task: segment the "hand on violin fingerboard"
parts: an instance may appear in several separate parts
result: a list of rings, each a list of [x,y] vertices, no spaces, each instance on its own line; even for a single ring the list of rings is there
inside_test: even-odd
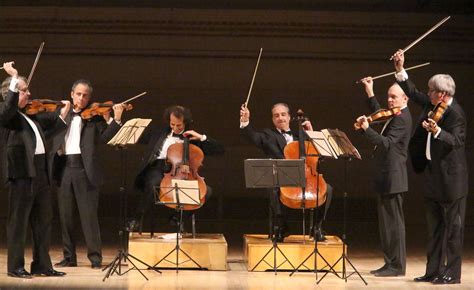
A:
[[[240,122],[246,123],[244,122],[249,122],[250,116],[250,112],[248,108],[244,103],[241,107],[240,112]]]
[[[369,123],[367,117],[364,115],[359,117],[356,120],[357,123],[364,131],[368,129],[369,125]],[[358,129],[357,127],[356,129]]]
[[[430,118],[422,122],[422,127],[433,134],[437,134],[440,129],[437,125],[437,123],[432,119]]]
[[[370,76],[363,78],[361,81],[364,85],[366,93],[369,98],[374,97],[373,84],[373,80],[371,76]]]

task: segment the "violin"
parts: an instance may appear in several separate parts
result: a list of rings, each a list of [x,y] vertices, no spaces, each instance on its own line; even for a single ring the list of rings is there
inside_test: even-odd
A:
[[[95,116],[102,116],[109,113],[112,109],[112,108],[115,104],[111,101],[107,101],[102,103],[95,102],[89,105],[89,106],[82,110],[80,114],[83,119],[88,120],[94,117]],[[134,109],[132,108],[134,107],[130,104],[124,104],[126,105],[125,109],[126,111]]]
[[[382,109],[378,110],[367,117],[367,121],[370,123],[375,122],[384,122],[390,119],[394,116],[396,116],[401,114],[401,108],[399,107],[395,107],[391,109]],[[354,125],[355,130],[357,130],[361,129],[361,125],[359,122],[355,122]]]
[[[43,112],[54,112],[59,107],[63,107],[65,104],[60,101],[56,101],[47,99],[36,99],[28,101],[28,102],[25,108],[25,113],[28,115],[34,115]]]
[[[441,101],[429,112],[427,117],[432,119],[435,123],[438,123],[442,118],[445,112],[448,107],[448,104],[446,103]]]
[[[199,208],[204,204],[207,191],[207,187],[203,177],[199,176],[198,170],[202,165],[204,158],[204,153],[198,146],[189,143],[189,138],[184,138],[184,143],[176,143],[170,146],[167,151],[167,163],[171,164],[171,171],[165,174],[160,185],[159,200],[166,206],[173,208],[177,208],[178,206],[176,199],[175,187],[176,185],[174,180],[197,180],[199,189],[199,201],[192,201],[198,203],[200,205],[185,204],[181,204],[183,210],[194,210]]]
[[[105,101],[107,102],[99,103],[96,102],[89,105],[89,106],[82,110],[81,115],[82,118],[87,120],[90,119],[95,116],[102,116],[109,113],[112,109],[112,108],[115,104],[111,101]],[[148,92],[144,92],[140,94],[130,98],[118,104],[124,104],[126,105],[125,109],[126,111],[134,109],[133,108],[133,107],[129,102],[146,94]]]
[[[307,119],[303,116],[303,112],[299,109],[298,114],[298,118],[300,134],[299,141],[291,142],[285,146],[284,151],[285,159],[305,159],[305,168],[306,186],[303,193],[302,187],[280,187],[280,199],[283,204],[289,208],[298,209],[315,208],[325,203],[326,199],[327,185],[323,177],[323,175],[318,172],[318,155],[319,153],[310,141],[304,141],[301,136],[305,135],[301,124]]]

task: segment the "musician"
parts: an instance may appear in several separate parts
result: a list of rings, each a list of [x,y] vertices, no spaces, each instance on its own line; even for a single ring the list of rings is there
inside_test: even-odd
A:
[[[102,171],[99,167],[97,147],[98,143],[106,143],[117,133],[121,125],[121,119],[124,105],[117,104],[113,106],[113,117],[108,113],[102,116],[95,116],[88,120],[83,120],[80,114],[89,104],[92,96],[93,88],[90,82],[86,80],[78,80],[72,85],[71,96],[74,106],[69,110],[66,119],[69,128],[54,137],[48,165],[51,179],[58,184],[58,199],[63,245],[64,259],[54,265],[61,267],[77,267],[76,240],[73,234],[77,225],[74,223],[76,212],[78,212],[87,248],[87,255],[93,269],[100,269],[102,265],[101,237],[98,219],[99,189],[103,181]]]
[[[414,279],[418,282],[431,282],[435,284],[453,284],[460,283],[461,279],[462,249],[463,245],[466,202],[468,191],[468,172],[465,151],[465,146],[467,123],[464,111],[454,97],[455,93],[455,83],[450,75],[440,74],[432,76],[428,82],[428,94],[423,93],[417,90],[404,69],[404,52],[400,50],[394,54],[394,64],[397,72],[396,77],[399,84],[412,101],[424,109],[409,145],[410,156],[414,168],[417,173],[424,172],[425,180],[425,187],[424,200],[428,232],[426,273],[422,276]],[[428,117],[428,112],[441,101],[449,105],[438,123]]]
[[[64,276],[65,272],[60,272],[53,269],[49,253],[52,216],[52,198],[47,176],[45,139],[66,128],[64,121],[59,117],[57,112],[27,116],[24,110],[29,100],[30,94],[26,79],[18,75],[17,71],[13,66],[13,62],[3,63],[4,70],[10,75],[2,84],[1,92],[4,101],[0,105],[0,123],[4,175],[9,191],[9,211],[7,225],[7,241],[8,255],[7,262],[8,276],[19,278],[32,278],[32,275],[53,276]],[[28,223],[31,227],[33,242],[33,260],[31,264],[31,274],[24,269],[24,254]],[[63,101],[64,106],[59,114],[64,118],[70,106],[69,101]]]
[[[241,106],[240,115],[240,125],[241,131],[247,139],[263,151],[268,158],[279,159],[285,159],[284,152],[284,147],[289,143],[298,140],[299,130],[290,131],[290,122],[291,118],[289,106],[284,103],[277,103],[273,105],[271,112],[274,128],[265,128],[260,131],[255,130],[250,124],[250,111],[245,104]],[[283,242],[284,238],[288,235],[288,227],[287,223],[286,210],[280,199],[280,193],[279,189],[274,189],[271,194],[270,201],[271,217],[274,222],[272,231],[275,237],[278,242]],[[327,197],[323,217],[319,220],[317,233],[318,233],[317,239],[321,241],[326,240],[321,229],[321,225],[325,217],[331,201],[332,193],[332,187],[327,183]],[[310,121],[306,121],[302,123],[304,130],[312,131],[313,129]]]
[[[163,178],[164,174],[170,170],[169,166],[166,162],[168,148],[175,143],[183,143],[183,138],[189,138],[191,143],[197,146],[202,150],[205,155],[215,155],[224,153],[224,148],[215,140],[205,135],[191,129],[192,117],[190,110],[182,106],[175,105],[165,109],[163,117],[165,125],[161,127],[148,127],[140,138],[139,143],[148,145],[142,158],[137,175],[135,179],[135,186],[142,194],[138,205],[133,216],[128,222],[128,230],[133,232],[140,224],[140,220],[149,210],[155,202],[155,187],[159,187]],[[210,198],[211,194],[211,188],[207,186],[206,202]],[[193,211],[185,211],[183,216],[188,217],[192,215]],[[171,223],[177,223],[177,216],[171,216]]]
[[[366,116],[360,116],[357,120],[361,127],[363,134],[375,147],[373,155],[375,163],[374,183],[377,196],[377,206],[380,240],[385,264],[380,268],[369,273],[382,277],[405,275],[406,267],[406,254],[405,225],[403,209],[403,194],[408,191],[407,163],[408,147],[411,134],[412,124],[411,114],[407,106],[408,98],[398,84],[394,84],[388,89],[387,96],[388,109],[400,108],[402,110],[386,122],[380,133],[370,127]],[[372,77],[361,79],[368,97],[367,102],[369,109],[374,112],[381,108],[374,94]]]

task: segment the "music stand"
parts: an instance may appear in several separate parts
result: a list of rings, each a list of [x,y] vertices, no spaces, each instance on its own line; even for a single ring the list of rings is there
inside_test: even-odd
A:
[[[148,279],[133,261],[138,262],[148,267],[151,267],[143,261],[134,256],[128,252],[128,235],[124,238],[124,232],[128,232],[123,228],[126,222],[127,210],[127,198],[125,190],[126,186],[126,175],[127,177],[125,162],[125,150],[127,145],[132,145],[136,143],[145,129],[151,121],[151,119],[131,119],[125,123],[117,133],[107,144],[113,146],[120,151],[121,160],[120,165],[121,177],[122,183],[120,187],[120,223],[121,227],[119,231],[119,238],[120,246],[117,254],[111,263],[110,263],[101,270],[106,272],[106,273],[102,280],[104,281],[114,274],[121,276],[132,270],[137,270],[147,281]],[[122,259],[125,264],[127,260],[134,266],[123,272],[122,271]],[[159,273],[162,272],[153,269]]]
[[[305,139],[311,140],[311,146],[313,146],[317,154],[311,154],[318,156],[316,167],[316,171],[320,174],[320,163],[322,158],[330,158],[337,159],[337,154],[332,148],[329,142],[322,132],[316,131],[305,131],[304,133]],[[303,266],[307,268],[304,264],[305,264],[307,260],[314,256],[314,271],[317,280],[317,259],[318,255],[330,268],[330,271],[334,271],[333,267],[331,267],[328,261],[321,254],[318,249],[318,233],[319,229],[317,225],[316,226],[317,222],[316,218],[318,214],[319,194],[319,176],[317,176],[318,183],[316,187],[316,209],[313,213],[312,220],[314,220],[313,228],[313,232],[314,250],[294,269],[290,275],[291,276],[299,270]]]
[[[179,219],[176,225],[176,242],[175,247],[156,263],[152,267],[156,268],[160,263],[164,261],[174,264],[176,269],[176,273],[178,273],[179,265],[183,264],[190,261],[196,265],[200,271],[201,270],[205,269],[198,263],[187,253],[180,246],[179,240],[182,235],[181,230],[181,225],[183,222],[183,209],[185,205],[201,206],[199,185],[197,180],[184,180],[172,179],[171,183],[175,186],[163,187],[156,186],[155,189],[156,204],[166,205],[174,207],[179,215]],[[176,261],[171,261],[167,259],[174,251],[176,254]],[[179,263],[179,254],[181,253],[189,259]],[[163,198],[172,196],[172,201],[162,201]]]
[[[281,159],[248,159],[244,161],[244,166],[246,185],[247,188],[279,188],[284,186],[289,187],[300,187],[304,188],[306,186],[305,167],[304,159],[289,160]],[[276,276],[277,273],[277,269],[287,261],[293,269],[295,269],[293,265],[278,246],[275,233],[272,234],[272,246],[251,270],[253,271],[263,262],[270,266],[272,266],[266,260],[267,256],[273,251],[273,269]],[[280,265],[276,266],[276,255],[277,251],[283,256],[284,260]],[[276,224],[274,220],[272,224]]]
[[[347,163],[353,159],[362,160],[361,156],[356,148],[352,144],[345,133],[337,129],[325,129],[321,131],[326,137],[332,148],[338,156],[344,158],[345,161],[344,166],[344,179],[343,183],[344,187],[343,202],[343,232],[342,236],[343,248],[343,252],[339,258],[334,264],[330,266],[332,270],[342,259],[342,275],[340,276],[334,271],[330,271],[338,277],[346,281],[347,283],[347,278],[356,273],[367,286],[368,284],[352,263],[346,253],[346,227],[347,219],[346,215],[347,203]],[[353,272],[347,275],[346,262],[353,268]],[[326,276],[330,272],[326,272],[317,283],[319,284]]]

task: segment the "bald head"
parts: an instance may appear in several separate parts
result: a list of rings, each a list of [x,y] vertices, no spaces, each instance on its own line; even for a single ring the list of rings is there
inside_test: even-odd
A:
[[[408,99],[408,98],[402,88],[396,83],[395,82],[388,90],[387,94],[387,98],[388,108],[391,109],[395,107],[403,107],[407,105]]]

